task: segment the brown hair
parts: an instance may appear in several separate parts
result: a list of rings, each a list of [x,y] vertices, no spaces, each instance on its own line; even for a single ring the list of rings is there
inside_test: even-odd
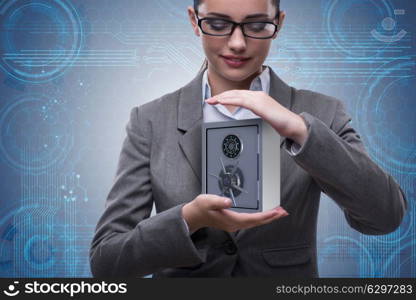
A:
[[[198,7],[201,3],[204,0],[194,0],[194,10],[196,11]],[[277,8],[278,13],[280,9],[280,0],[272,0],[273,3]]]

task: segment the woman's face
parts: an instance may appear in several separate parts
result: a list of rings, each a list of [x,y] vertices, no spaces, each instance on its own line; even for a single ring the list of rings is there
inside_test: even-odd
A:
[[[256,76],[261,70],[261,68],[269,52],[272,40],[275,39],[277,34],[272,39],[255,39],[244,36],[240,27],[236,27],[231,36],[210,36],[200,32],[194,12],[193,8],[189,7],[188,12],[195,34],[201,37],[203,48],[209,64],[209,70],[218,76],[229,81],[240,82]],[[230,17],[225,18],[236,22],[253,21],[273,21],[277,24],[275,17],[277,8],[273,5],[271,0],[203,0],[198,9],[198,18],[211,17],[219,17],[211,13],[219,13]],[[235,56],[247,59],[243,65],[228,63],[224,56]],[[254,14],[265,14],[261,17],[251,18],[246,17]]]

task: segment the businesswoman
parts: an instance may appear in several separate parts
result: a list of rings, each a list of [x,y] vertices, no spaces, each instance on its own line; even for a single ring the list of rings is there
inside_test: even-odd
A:
[[[179,277],[276,276],[317,277],[316,230],[320,195],[322,191],[334,200],[343,211],[350,226],[361,233],[376,235],[392,232],[400,225],[407,206],[402,190],[395,181],[369,158],[357,133],[349,124],[350,118],[340,100],[310,91],[298,90],[285,84],[270,67],[263,65],[271,46],[283,25],[285,16],[276,0],[200,0],[187,10],[194,34],[200,37],[207,61],[195,78],[182,88],[131,110],[130,119],[126,127],[127,135],[122,146],[116,177],[107,199],[105,210],[97,225],[90,252],[91,271],[94,276],[128,276]],[[218,196],[201,194],[201,123],[206,122],[263,117],[283,138],[281,156],[281,206],[266,212],[250,214],[238,213],[228,210],[231,205],[230,199]],[[150,217],[153,203],[156,208],[156,215]]]

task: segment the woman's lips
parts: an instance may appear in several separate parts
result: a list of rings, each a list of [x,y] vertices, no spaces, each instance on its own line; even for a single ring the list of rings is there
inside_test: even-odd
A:
[[[222,56],[221,57],[225,62],[225,63],[231,67],[233,67],[237,68],[242,66],[247,63],[250,59],[251,58],[243,59],[237,59],[229,58]]]

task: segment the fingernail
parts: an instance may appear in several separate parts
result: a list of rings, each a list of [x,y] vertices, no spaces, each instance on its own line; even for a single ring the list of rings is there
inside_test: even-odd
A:
[[[231,204],[231,200],[229,199],[225,199],[224,202],[226,205],[230,205]]]

